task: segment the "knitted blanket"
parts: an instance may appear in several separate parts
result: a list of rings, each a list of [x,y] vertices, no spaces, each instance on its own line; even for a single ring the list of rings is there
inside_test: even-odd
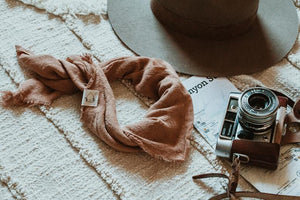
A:
[[[157,199],[207,199],[216,194],[224,192],[225,182],[217,182],[213,180],[207,180],[194,182],[191,177],[197,174],[212,172],[227,172],[228,166],[214,155],[214,149],[207,144],[201,134],[194,130],[190,139],[191,149],[187,160],[182,163],[170,163],[153,158],[144,153],[125,153],[114,150],[99,139],[80,121],[80,108],[81,94],[77,93],[70,96],[63,96],[53,102],[52,106],[40,106],[28,108],[16,107],[9,109],[0,108],[0,182],[0,199]],[[114,33],[108,20],[105,0],[7,0],[0,2],[0,14],[1,18],[0,35],[0,90],[15,90],[20,83],[32,76],[31,72],[23,69],[18,65],[14,46],[18,44],[40,54],[49,54],[60,59],[64,59],[72,54],[80,54],[88,53],[92,55],[95,62],[103,62],[116,57],[135,55],[126,48]],[[298,39],[293,49],[281,62],[264,71],[250,75],[242,75],[227,78],[238,88],[242,90],[252,86],[263,85],[284,92],[294,99],[299,96],[300,86],[300,52]],[[111,84],[116,100],[116,108],[119,124],[123,126],[139,121],[144,115],[153,101],[138,94],[128,81],[116,81]],[[241,187],[245,190],[256,190],[244,180],[241,180]],[[181,81],[190,76],[179,74]]]

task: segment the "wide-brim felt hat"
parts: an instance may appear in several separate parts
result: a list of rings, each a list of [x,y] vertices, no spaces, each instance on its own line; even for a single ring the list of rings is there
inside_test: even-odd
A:
[[[294,4],[291,0],[225,0],[219,1],[228,6],[221,8],[217,0],[124,0],[108,0],[108,14],[110,22],[116,34],[125,45],[137,54],[143,56],[160,58],[172,64],[177,72],[193,75],[206,76],[225,76],[243,74],[248,74],[261,71],[275,64],[288,54],[295,42],[298,34],[298,18]],[[241,2],[249,3],[244,11]],[[198,2],[194,7],[193,2]],[[251,14],[255,9],[255,15]],[[236,7],[233,2],[237,2]],[[225,16],[219,16],[220,13]],[[199,9],[196,5],[200,5]]]

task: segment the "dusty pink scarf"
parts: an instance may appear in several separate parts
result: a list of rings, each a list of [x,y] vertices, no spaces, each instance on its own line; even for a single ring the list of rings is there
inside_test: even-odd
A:
[[[36,73],[36,77],[25,81],[21,84],[16,92],[12,92],[8,91],[2,92],[2,105],[6,106],[13,105],[50,105],[52,101],[64,94],[69,94],[86,89],[98,90],[100,94],[97,107],[82,107],[81,112],[81,119],[89,128],[89,129],[108,145],[118,150],[125,152],[136,152],[142,150],[155,157],[168,161],[182,161],[186,158],[189,147],[189,138],[192,127],[193,119],[193,110],[191,98],[180,81],[174,69],[166,62],[158,59],[142,57],[128,57],[118,58],[96,65],[92,60],[90,55],[78,56],[71,56],[64,60],[60,60],[48,55],[35,55],[29,51],[19,46],[16,46],[17,56],[20,66]],[[114,95],[108,81],[112,81],[117,79],[127,79],[132,81],[136,91],[157,101],[149,108],[145,117],[137,123],[129,125],[121,128],[117,120]]]

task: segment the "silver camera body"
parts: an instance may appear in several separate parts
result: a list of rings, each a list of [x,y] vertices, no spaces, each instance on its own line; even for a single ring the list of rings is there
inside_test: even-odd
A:
[[[216,153],[218,157],[231,158],[235,152],[232,152],[232,147],[235,140],[245,140],[252,141],[249,143],[254,145],[251,148],[255,147],[255,143],[265,144],[266,143],[274,143],[276,122],[277,124],[276,116],[279,104],[279,101],[277,97],[270,89],[259,87],[255,87],[247,90],[242,93],[231,92],[229,96],[229,100],[226,109],[223,122],[219,132],[219,136],[216,145]],[[240,155],[244,162],[248,162],[250,153]]]

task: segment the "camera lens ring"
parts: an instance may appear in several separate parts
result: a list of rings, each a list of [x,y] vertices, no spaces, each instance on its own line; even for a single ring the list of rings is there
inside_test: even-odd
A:
[[[259,134],[268,129],[272,126],[275,120],[277,111],[279,105],[279,101],[277,97],[270,89],[261,87],[256,87],[245,90],[240,97],[238,102],[239,108],[239,119],[240,123],[244,128],[249,130],[257,134]]]

